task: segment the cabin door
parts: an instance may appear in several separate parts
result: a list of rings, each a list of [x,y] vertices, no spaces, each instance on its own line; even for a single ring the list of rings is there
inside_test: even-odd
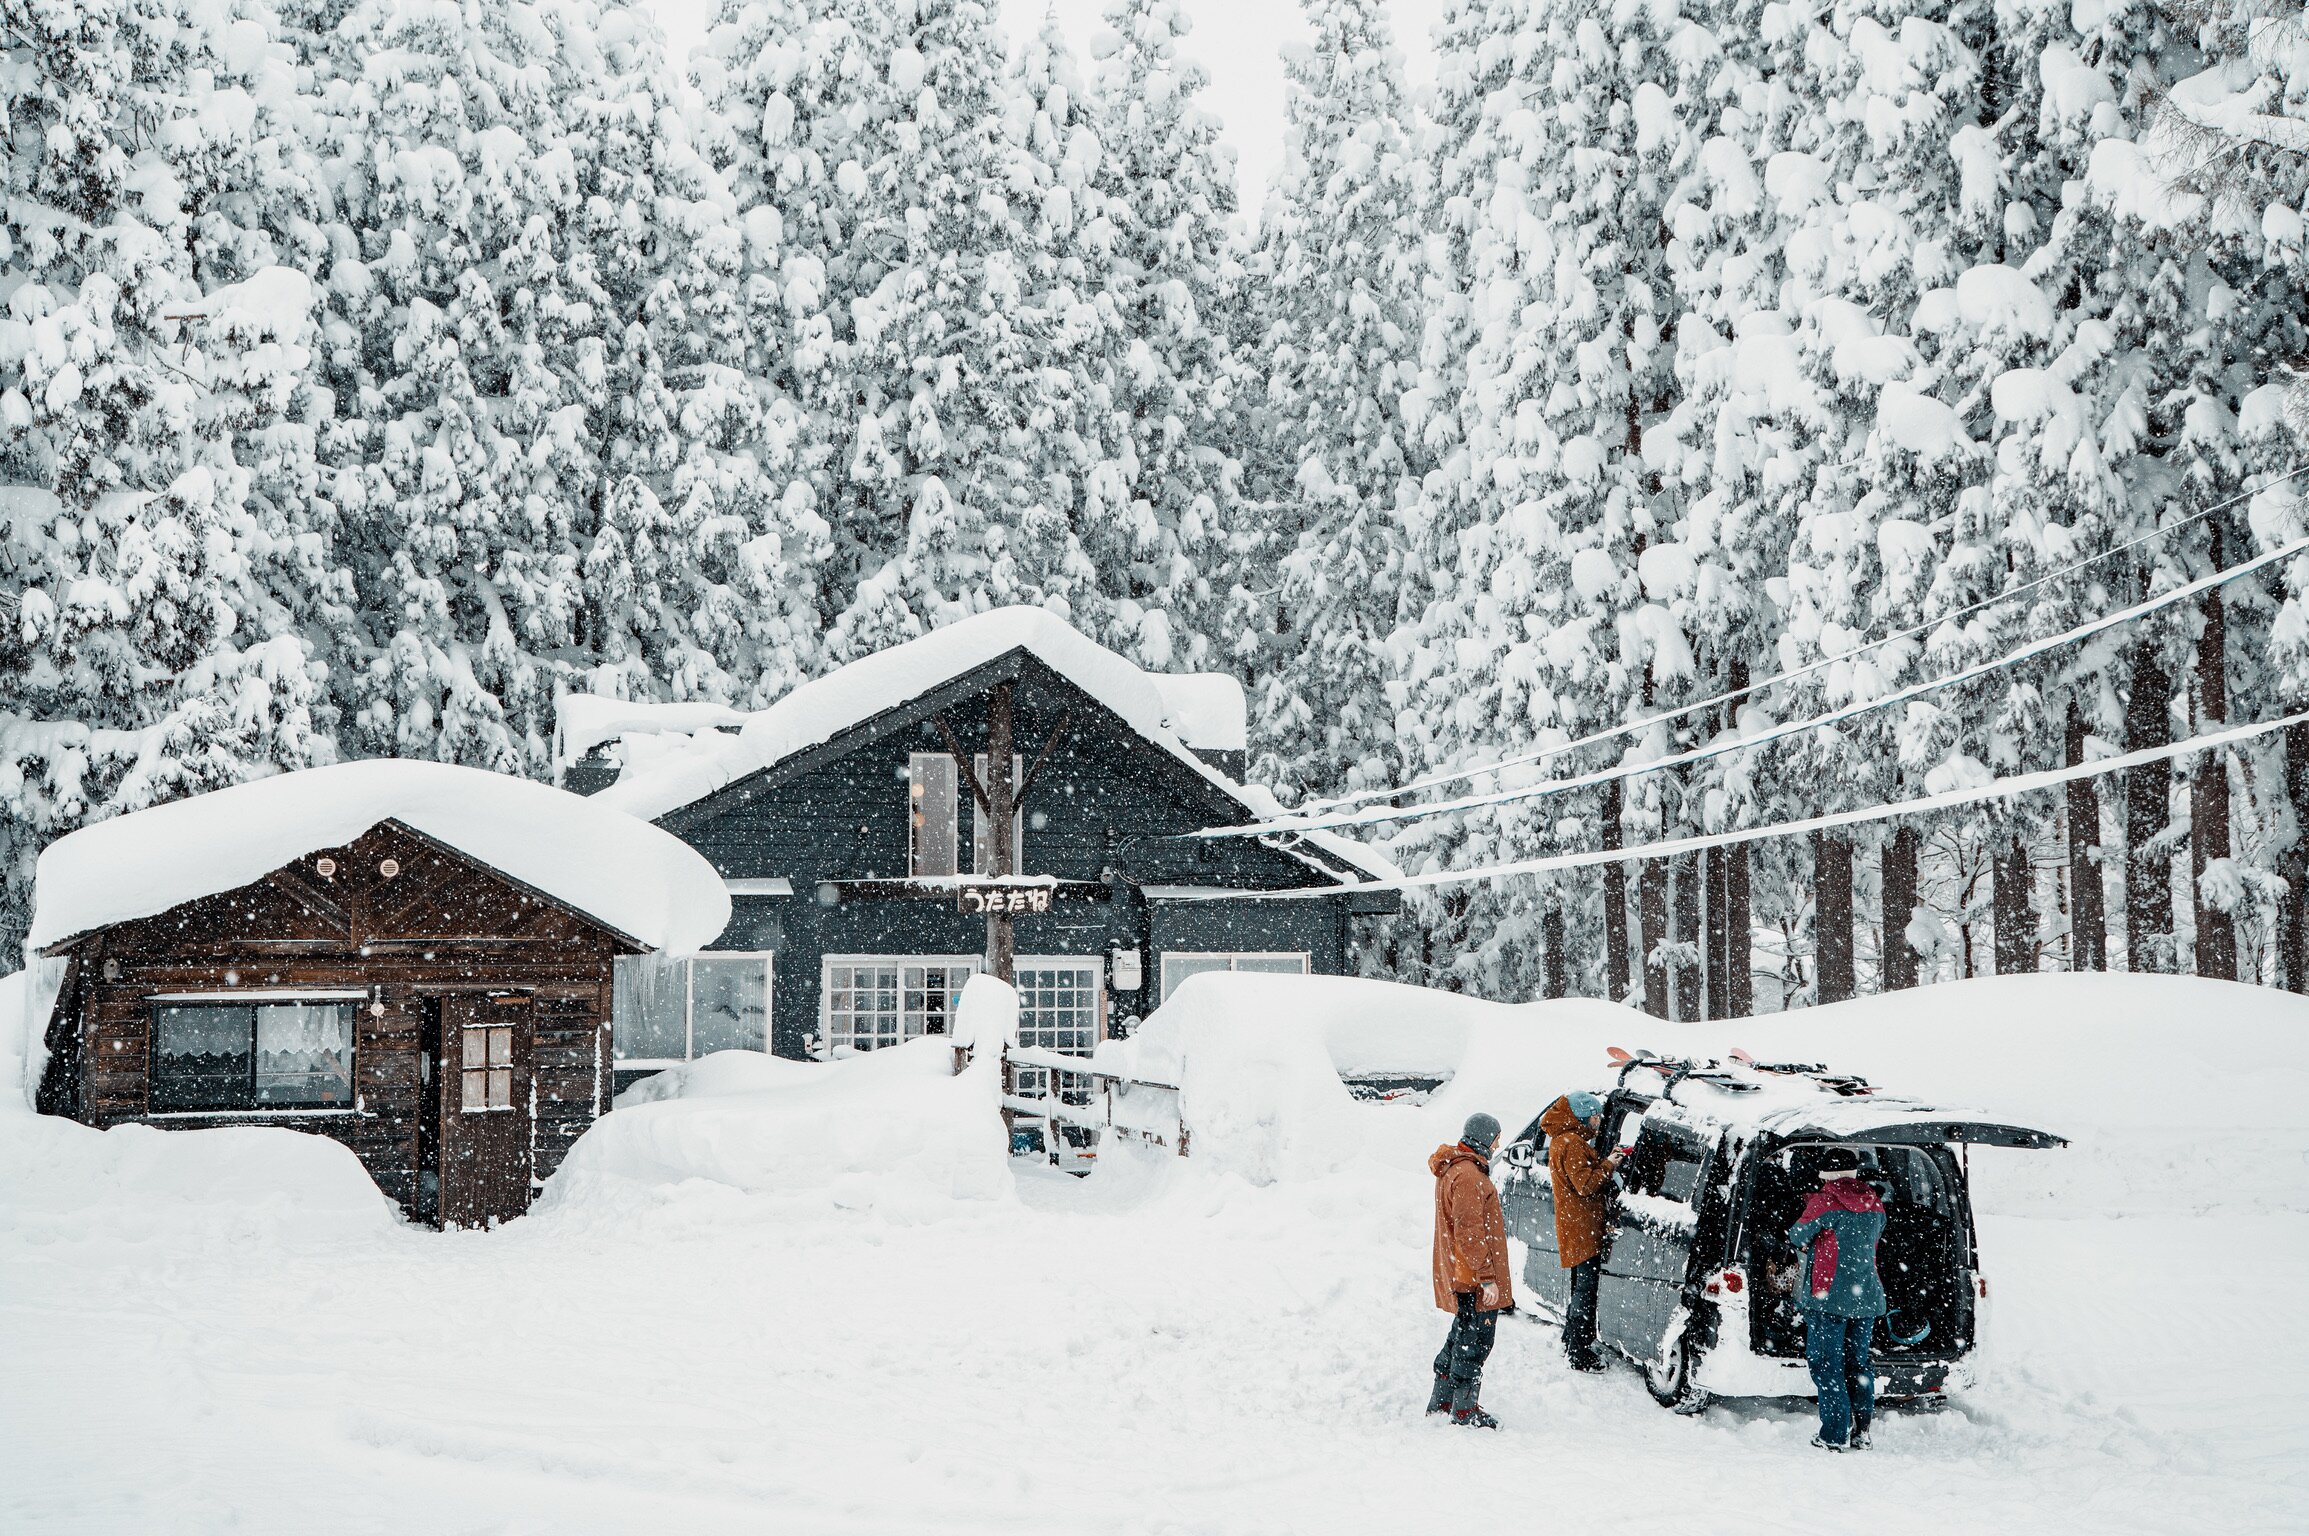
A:
[[[527,1209],[531,1195],[534,1135],[534,1006],[529,995],[454,994],[439,999],[433,1096],[438,1166],[437,1220],[442,1227],[479,1227],[518,1216]]]

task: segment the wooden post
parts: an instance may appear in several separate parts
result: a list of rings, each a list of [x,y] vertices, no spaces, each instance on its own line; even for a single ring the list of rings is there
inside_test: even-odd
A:
[[[1018,873],[1012,867],[1013,834],[1017,809],[1012,771],[1014,733],[1014,684],[1007,680],[995,684],[989,702],[988,736],[987,795],[989,815],[988,875],[998,878]],[[1012,920],[1008,913],[988,913],[986,955],[989,972],[1006,983],[1014,982],[1015,944]]]
[[[2228,910],[2209,904],[2204,891],[2208,866],[2231,857],[2230,801],[2225,751],[2216,750],[2198,755],[2190,780],[2192,888],[2196,925],[2195,968],[2198,976],[2234,980],[2239,976],[2234,920]],[[2217,733],[2226,723],[2225,610],[2221,588],[2215,586],[2204,595],[2202,628],[2197,647],[2198,730]],[[2209,523],[2211,560],[2216,571],[2222,566],[2224,554],[2220,523]]]
[[[2099,857],[2099,800],[2094,781],[2082,777],[2066,785],[2071,919],[2070,968],[2074,971],[2105,971],[2107,967],[2107,941],[2105,901]],[[2082,713],[2072,699],[2066,710],[2065,762],[2071,767],[2083,765],[2087,734]]]

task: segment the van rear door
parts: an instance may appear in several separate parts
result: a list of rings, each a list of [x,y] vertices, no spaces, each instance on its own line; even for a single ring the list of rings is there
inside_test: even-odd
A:
[[[2067,1138],[2053,1133],[2016,1125],[1965,1118],[1921,1118],[1911,1121],[1869,1126],[1865,1131],[1847,1133],[1851,1139],[1896,1144],[1967,1143],[2017,1148],[2042,1149],[2069,1145]]]

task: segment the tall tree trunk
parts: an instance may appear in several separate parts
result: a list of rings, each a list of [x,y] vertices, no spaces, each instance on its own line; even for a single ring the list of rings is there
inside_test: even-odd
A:
[[[1881,945],[1884,991],[1913,988],[1918,982],[1917,956],[1905,933],[1914,912],[1917,897],[1919,838],[1914,827],[1904,822],[1896,824],[1882,854],[1882,930]]]
[[[2281,870],[2287,885],[2282,916],[2281,944],[2284,988],[2297,994],[2309,993],[2309,898],[2303,883],[2309,876],[2309,725],[2293,725],[2285,730],[2285,788],[2295,824],[2295,842],[2285,855]],[[2306,706],[2296,701],[2286,712],[2299,713]]]
[[[1827,1003],[1851,998],[1856,992],[1853,896],[1853,852],[1850,840],[1824,831],[1811,833],[1815,888],[1815,945],[1818,1002]]]
[[[1550,999],[1566,997],[1568,990],[1565,916],[1559,900],[1551,899],[1542,916],[1542,934],[1544,949],[1543,995]]]
[[[1749,844],[1741,844],[1717,851],[1727,858],[1726,873],[1727,983],[1725,1017],[1743,1018],[1753,1015],[1752,936],[1753,925],[1750,880]]]
[[[2171,778],[2170,763],[2160,761],[2126,771],[2126,920],[2129,969],[2136,972],[2169,972],[2174,966],[2170,855],[2147,852],[2148,845],[2167,828]],[[2126,750],[2137,751],[2169,745],[2171,687],[2153,643],[2145,640],[2134,647],[2130,696],[2126,713]]]
[[[2231,856],[2230,805],[2226,753],[2218,750],[2199,755],[2190,780],[2192,885],[2196,932],[2196,973],[2202,977],[2237,980],[2238,962],[2234,922],[2229,910],[2208,900],[2205,878],[2208,867]],[[2203,628],[2197,646],[2198,730],[2217,731],[2226,723],[2225,612],[2221,589],[2215,586],[2204,595]],[[2219,570],[2224,552],[2219,522],[2210,523],[2212,565]]]
[[[1705,958],[1704,995],[1704,1017],[1715,1019],[1730,1017],[1728,981],[1729,942],[1727,877],[1729,848],[1717,847],[1699,852],[1705,903],[1703,954]]]
[[[1701,943],[1700,870],[1696,856],[1687,853],[1673,861],[1673,941],[1680,956],[1687,945],[1696,957]],[[1678,958],[1672,974],[1672,1016],[1681,1021],[1694,1021],[1705,1017],[1700,965]]]
[[[2099,857],[2100,822],[2098,793],[2093,779],[2079,778],[2066,785],[2066,801],[2071,899],[2071,935],[2070,966],[2073,971],[2105,971],[2107,967],[2107,938],[2105,900]],[[2083,764],[2087,733],[2081,711],[2072,700],[2067,707],[2065,761],[2071,767]]]
[[[2033,916],[2030,900],[2031,865],[2018,825],[1991,829],[1993,940],[1995,974],[2022,974],[2033,970]]]
[[[1602,871],[1608,1001],[1619,1003],[1627,997],[1630,986],[1630,965],[1626,899],[1626,874],[1623,862],[1611,859],[1603,864]],[[1614,780],[1606,784],[1601,829],[1602,848],[1614,852],[1622,846],[1621,820],[1623,804],[1621,781]]]
[[[1640,861],[1638,877],[1638,909],[1645,1004],[1645,1011],[1660,1019],[1668,1017],[1668,971],[1658,952],[1666,938],[1668,897],[1666,864],[1657,858]]]

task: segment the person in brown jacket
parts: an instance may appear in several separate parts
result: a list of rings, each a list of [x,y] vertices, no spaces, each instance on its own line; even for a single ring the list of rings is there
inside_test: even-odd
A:
[[[1541,1116],[1540,1128],[1547,1141],[1547,1155],[1553,1190],[1560,1265],[1571,1271],[1570,1297],[1562,1335],[1569,1363],[1577,1371],[1599,1371],[1604,1364],[1594,1345],[1607,1187],[1622,1158],[1618,1152],[1599,1157],[1593,1141],[1601,1130],[1602,1101],[1590,1093],[1574,1092],[1554,1101]]]
[[[1454,1315],[1450,1332],[1434,1363],[1435,1381],[1426,1412],[1432,1414],[1449,1411],[1455,1425],[1496,1429],[1499,1422],[1479,1405],[1482,1368],[1493,1346],[1498,1313],[1513,1308],[1509,1257],[1499,1195],[1489,1176],[1489,1159],[1502,1127],[1490,1114],[1476,1113],[1467,1120],[1459,1143],[1439,1147],[1429,1160],[1430,1171],[1437,1177],[1432,1267],[1436,1305]]]

